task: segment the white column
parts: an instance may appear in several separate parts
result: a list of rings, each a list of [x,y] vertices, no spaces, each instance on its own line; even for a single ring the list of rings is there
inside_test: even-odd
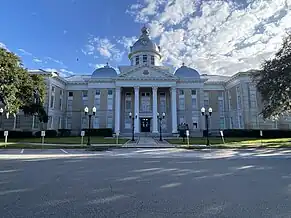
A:
[[[155,133],[158,133],[158,129],[157,116],[157,87],[152,87],[153,95],[153,109],[152,107],[153,113],[153,131],[151,132]]]
[[[172,121],[172,133],[177,133],[177,97],[176,88],[174,87],[172,88],[171,89],[171,105]]]
[[[140,131],[139,120],[139,87],[134,87],[135,97],[134,105],[134,109],[135,113],[132,115],[135,116],[137,115],[137,118],[134,119],[135,124],[135,128],[134,132],[137,133],[141,132]]]
[[[119,133],[120,131],[120,113],[121,97],[121,91],[120,87],[116,87],[115,92],[115,133]]]

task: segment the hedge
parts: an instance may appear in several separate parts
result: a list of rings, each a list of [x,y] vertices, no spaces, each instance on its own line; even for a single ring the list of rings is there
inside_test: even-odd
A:
[[[71,129],[58,129],[58,136],[65,137],[71,136]]]
[[[101,128],[97,129],[91,129],[90,131],[90,135],[93,136],[107,137],[111,137],[113,136],[113,132],[112,128]],[[85,134],[88,135],[89,129],[83,129],[84,132],[85,130]]]
[[[8,131],[8,137],[11,138],[29,138],[33,137],[33,132],[31,131],[21,131],[11,130],[13,131]],[[1,137],[4,137],[4,130],[1,130],[0,133]]]
[[[227,130],[223,130],[224,137],[236,137],[240,138],[241,137],[256,138],[260,138],[260,130],[258,129],[225,129]],[[263,135],[262,138],[291,138],[291,130],[283,130],[273,129],[270,129],[266,130],[262,130]]]
[[[58,135],[58,134],[57,130],[45,130],[45,137],[57,137]],[[36,131],[34,135],[37,137],[41,137],[41,131]]]

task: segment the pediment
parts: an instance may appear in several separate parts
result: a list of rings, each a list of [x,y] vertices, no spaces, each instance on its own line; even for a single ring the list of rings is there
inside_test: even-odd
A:
[[[176,76],[172,75],[174,74],[169,73],[169,69],[165,68],[166,67],[152,66],[133,66],[129,69],[130,68],[123,68],[124,71],[119,75],[119,78],[138,79],[176,79]]]

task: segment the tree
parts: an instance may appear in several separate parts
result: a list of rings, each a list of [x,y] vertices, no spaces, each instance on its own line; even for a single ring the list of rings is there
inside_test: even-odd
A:
[[[43,76],[39,75],[33,75],[28,72],[23,66],[21,60],[14,53],[10,52],[3,48],[0,48],[0,102],[2,102],[5,108],[6,113],[12,114],[16,114],[19,110],[23,110],[24,114],[29,115],[37,115],[40,121],[45,123],[48,121],[48,117],[43,105],[45,97],[45,84]]]
[[[256,87],[262,98],[263,106],[261,113],[264,119],[276,119],[281,116],[290,114],[291,110],[291,34],[289,34],[284,38],[282,46],[272,59],[264,61],[260,70],[254,73],[252,76],[253,81],[256,83]]]

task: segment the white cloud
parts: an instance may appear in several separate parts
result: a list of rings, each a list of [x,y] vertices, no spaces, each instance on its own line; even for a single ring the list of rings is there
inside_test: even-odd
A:
[[[105,66],[105,64],[97,64],[89,63],[89,67],[93,69],[94,70]]]
[[[43,61],[37,58],[33,58],[33,62],[38,63],[42,63]]]
[[[183,62],[192,67],[195,67],[200,73],[223,74],[230,75],[240,71],[259,68],[262,61],[271,57],[278,49],[281,45],[282,39],[285,35],[287,30],[291,30],[291,0],[253,0],[247,1],[244,5],[240,2],[236,1],[223,1],[211,0],[207,1],[197,0],[173,0],[169,1],[157,0],[145,0],[136,5],[131,6],[129,12],[133,16],[136,22],[149,22],[150,34],[158,43],[161,46],[164,62],[171,65],[178,66]]]
[[[59,73],[60,76],[63,77],[71,76],[75,74],[75,73],[66,69],[61,68],[63,69],[49,68],[44,68],[45,71],[51,72],[55,72]]]
[[[29,52],[21,48],[17,50],[19,51],[23,54],[22,55],[32,56],[32,53]]]
[[[127,49],[131,48],[129,47],[133,45],[135,41],[137,41],[138,38],[136,36],[130,37],[124,37],[126,36],[122,37],[121,39],[117,40],[118,43],[122,45]]]
[[[61,61],[53,58],[51,57],[45,57],[46,60],[53,62],[59,65],[61,66],[59,67],[66,68],[67,68],[65,64]]]
[[[7,46],[3,43],[0,42],[0,48],[4,48],[4,49],[8,50]]]
[[[105,58],[105,59],[112,60],[117,62],[121,61],[122,58],[124,54],[124,52],[117,48],[118,47],[109,40],[110,39],[105,38],[101,38],[93,36],[90,36],[88,42],[88,43],[82,51],[85,55],[92,55],[95,59],[97,56],[101,56]]]

